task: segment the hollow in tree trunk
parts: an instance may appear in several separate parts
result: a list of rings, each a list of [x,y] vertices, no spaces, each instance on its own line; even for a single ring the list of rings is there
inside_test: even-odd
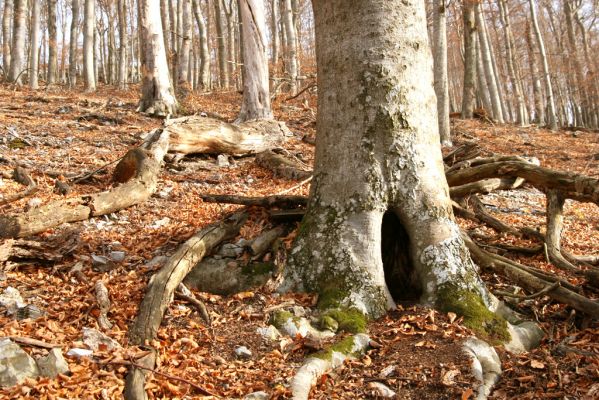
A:
[[[164,43],[162,26],[160,12],[160,4],[159,0],[144,0],[141,9],[141,27],[143,40],[141,44],[142,66],[143,75],[142,82],[142,96],[139,103],[138,111],[144,112],[155,115],[163,116],[176,113],[177,103],[173,93],[169,73],[168,65]]]
[[[424,1],[390,2],[386,0],[366,0],[359,2],[340,0],[314,0],[319,96],[314,176],[307,213],[303,220],[286,269],[282,290],[296,289],[319,293],[319,307],[353,307],[370,317],[380,316],[393,306],[395,301],[418,301],[469,316],[476,310],[484,321],[497,319],[487,308],[489,297],[465,246],[454,218],[442,161],[436,117],[436,102],[433,86],[432,65],[427,34]],[[504,321],[494,325],[506,326]]]

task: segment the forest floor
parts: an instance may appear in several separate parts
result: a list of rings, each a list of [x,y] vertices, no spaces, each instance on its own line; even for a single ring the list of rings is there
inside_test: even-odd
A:
[[[230,167],[218,167],[214,157],[202,156],[192,158],[204,164],[202,169],[163,168],[156,194],[146,202],[107,216],[61,226],[30,239],[38,241],[37,254],[27,259],[0,263],[0,294],[9,286],[17,288],[26,302],[42,309],[46,314],[38,319],[15,319],[0,309],[0,336],[21,336],[59,344],[63,350],[82,347],[82,328],[98,328],[99,311],[93,288],[98,279],[107,287],[112,305],[108,316],[114,327],[104,332],[123,346],[115,350],[97,350],[92,357],[67,357],[71,373],[54,379],[40,378],[0,391],[0,398],[71,399],[121,399],[127,368],[117,362],[134,358],[139,349],[127,346],[127,330],[136,313],[148,280],[161,265],[147,264],[157,256],[169,255],[193,233],[239,207],[202,202],[199,194],[216,193],[258,196],[276,194],[297,185],[296,181],[274,178],[271,172],[254,164],[251,158],[238,158]],[[204,398],[186,381],[195,383],[221,398],[239,398],[256,391],[265,391],[275,399],[290,397],[289,381],[305,356],[314,351],[313,345],[302,339],[285,337],[270,341],[257,334],[257,328],[268,326],[269,310],[300,305],[309,315],[314,296],[295,294],[280,295],[258,290],[228,297],[195,292],[208,306],[213,324],[206,326],[193,307],[176,299],[167,312],[153,347],[160,349],[158,371],[147,380],[147,390],[152,398]],[[125,92],[104,88],[93,94],[57,90],[46,91],[12,90],[7,86],[0,86],[0,195],[8,196],[24,189],[9,177],[16,161],[26,167],[39,186],[32,196],[0,207],[0,213],[15,213],[63,197],[54,191],[55,177],[61,179],[93,171],[121,157],[129,149],[141,143],[140,135],[160,126],[162,121],[136,114],[137,88]],[[310,395],[315,399],[377,398],[371,382],[382,382],[397,392],[397,399],[466,399],[474,397],[468,359],[461,350],[461,343],[470,333],[457,318],[422,307],[404,305],[368,326],[371,337],[380,344],[359,359],[350,361],[321,379]],[[529,319],[538,321],[547,334],[540,348],[518,356],[498,348],[504,372],[492,399],[536,399],[540,398],[595,399],[599,397],[599,322],[586,320],[568,308],[543,296],[528,301],[505,298]],[[456,144],[473,140],[489,153],[537,156],[543,166],[599,177],[599,132],[569,131],[552,132],[534,127],[498,126],[478,120],[451,120]],[[286,122],[295,135],[287,140],[286,149],[308,164],[312,164],[314,148],[301,138],[315,136],[315,97],[307,92],[290,102],[281,97],[274,102],[275,117]],[[545,196],[529,187],[519,191],[495,193],[481,197],[496,217],[515,226],[544,227]],[[575,254],[599,255],[599,208],[594,205],[567,201],[563,246]],[[233,92],[192,96],[186,103],[186,113],[212,113],[232,121],[238,110],[240,94]],[[72,186],[69,197],[109,189],[113,164],[87,181]],[[269,226],[268,213],[256,207],[239,235],[249,240]],[[125,251],[125,259],[106,272],[92,269],[92,259],[113,251]],[[517,261],[559,274],[577,285],[577,279],[553,268],[541,255],[519,257]],[[462,227],[477,230],[496,241],[526,245],[522,240],[498,235],[490,229],[460,220]],[[482,274],[492,290],[508,291],[512,285],[501,276]],[[237,359],[234,349],[244,345],[253,352],[249,359]],[[308,195],[308,185],[302,185],[288,194]],[[23,346],[32,355],[46,354],[46,349]],[[289,246],[293,238],[293,231],[283,242]]]

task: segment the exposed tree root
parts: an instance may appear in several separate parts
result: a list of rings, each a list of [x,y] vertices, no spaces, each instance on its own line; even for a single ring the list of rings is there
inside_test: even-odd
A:
[[[267,150],[260,153],[256,156],[256,163],[261,166],[270,170],[273,171],[275,177],[280,177],[288,179],[301,180],[306,179],[312,175],[312,170],[304,164],[290,157],[283,154],[279,154],[271,150]]]
[[[155,338],[165,311],[172,301],[176,289],[191,269],[212,249],[224,240],[235,236],[247,218],[246,214],[241,213],[232,215],[223,221],[209,226],[201,230],[184,243],[169,259],[159,272],[151,278],[145,295],[139,309],[138,314],[129,331],[129,341],[131,345],[143,346]],[[136,367],[132,367],[127,377],[125,388],[125,399],[147,399],[144,389],[145,381],[145,372]],[[155,361],[155,351],[153,351],[136,362],[146,369],[154,370]]]
[[[144,201],[149,198],[156,188],[157,184],[157,176],[160,169],[160,164],[168,148],[169,138],[167,133],[163,131],[157,131],[149,141],[143,146],[148,155],[138,166],[134,177],[126,183],[108,191],[90,195],[85,195],[73,198],[55,201],[47,205],[32,209],[26,213],[0,216],[0,238],[10,238],[25,237],[39,233],[64,223],[86,220],[92,217],[111,213]]]
[[[251,197],[231,195],[207,194],[199,196],[203,201],[213,203],[222,203],[243,205],[247,206],[274,207],[285,209],[294,208],[307,205],[307,197],[303,196],[288,196],[278,195],[263,197]]]

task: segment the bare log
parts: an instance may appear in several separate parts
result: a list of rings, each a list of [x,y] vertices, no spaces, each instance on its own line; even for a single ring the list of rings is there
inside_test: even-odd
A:
[[[100,315],[98,317],[98,323],[103,330],[107,330],[111,328],[112,324],[109,320],[107,314],[109,312],[111,303],[110,302],[108,291],[103,282],[99,280],[94,286],[95,293],[96,297],[99,307],[100,311]]]
[[[167,122],[165,129],[170,135],[171,141],[169,151],[184,154],[204,153],[209,154],[227,154],[239,156],[243,155],[254,154],[280,146],[283,142],[285,137],[292,135],[283,122],[271,120],[250,121],[238,124],[233,124],[211,118],[193,116],[174,119]]]
[[[274,207],[285,209],[293,208],[307,205],[307,197],[303,196],[281,195],[276,195],[264,197],[249,197],[230,195],[207,194],[199,196],[203,201],[211,203],[219,203],[236,204],[248,206],[256,206],[269,208]]]
[[[565,198],[569,198],[584,202],[592,202],[599,205],[599,180],[594,178],[573,173],[557,171],[535,165],[531,163],[515,161],[507,161],[503,162],[494,162],[459,170],[449,172],[446,174],[449,186],[455,186],[486,179],[504,177],[519,177],[523,178],[532,185],[542,190],[547,190],[554,189],[560,191]]]
[[[453,198],[463,197],[479,193],[487,194],[495,190],[509,190],[518,188],[524,183],[523,179],[515,178],[492,178],[453,187],[450,188],[450,196]]]
[[[268,251],[271,247],[274,241],[285,233],[285,228],[282,226],[278,226],[265,232],[264,232],[254,239],[249,247],[251,252],[254,257],[260,256]]]
[[[472,142],[468,142],[458,147],[443,158],[444,163],[449,166],[451,166],[459,162],[477,157],[481,154],[481,148],[477,144]]]
[[[65,223],[86,220],[92,217],[108,214],[147,200],[156,189],[160,164],[168,148],[169,139],[167,133],[158,131],[144,146],[150,157],[145,158],[134,178],[126,183],[111,190],[90,195],[85,195],[73,198],[55,201],[43,206],[31,210],[26,213],[0,216],[0,238],[9,238],[24,237],[36,234]]]
[[[280,177],[289,179],[300,180],[307,179],[312,175],[312,171],[304,164],[282,154],[278,154],[271,150],[267,150],[258,154],[255,161],[258,165],[273,171],[275,177]]]

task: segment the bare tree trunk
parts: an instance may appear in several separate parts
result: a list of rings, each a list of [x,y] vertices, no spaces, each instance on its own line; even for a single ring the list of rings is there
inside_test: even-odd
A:
[[[126,89],[127,83],[127,62],[128,64],[127,55],[127,5],[125,0],[118,0],[117,5],[119,32],[119,49],[118,80],[118,86],[120,90]]]
[[[290,83],[290,90],[291,94],[295,94],[297,91],[298,63],[297,34],[293,16],[293,10],[291,0],[283,0],[283,13],[282,17],[284,22],[286,37],[287,65],[287,71],[289,75]]]
[[[83,72],[85,85],[85,89],[88,93],[96,90],[96,78],[94,62],[94,52],[95,14],[95,0],[85,0],[84,13],[84,24],[83,59]]]
[[[189,57],[191,48],[192,32],[192,13],[191,0],[179,0],[182,8],[181,19],[179,22],[182,26],[181,33],[182,33],[181,44],[178,54],[177,87],[184,86],[188,84]]]
[[[586,122],[583,117],[583,114],[588,107],[588,97],[583,68],[580,59],[574,31],[573,21],[577,10],[572,10],[571,1],[563,1],[569,47],[569,60],[572,64],[576,78],[576,86],[572,88],[578,95],[574,97],[577,101],[576,110],[580,110],[578,112],[577,119],[579,119],[578,126],[585,126]]]
[[[30,50],[29,84],[31,89],[38,89],[39,86],[38,81],[39,57],[40,12],[40,1],[34,1],[32,5],[31,18],[31,27]]]
[[[78,34],[79,12],[79,0],[72,0],[71,3],[72,17],[70,29],[69,57],[69,88],[75,88],[77,79],[77,42]]]
[[[47,0],[47,21],[49,41],[48,52],[48,69],[47,84],[50,85],[55,84],[57,79],[57,69],[58,53],[57,44],[58,40],[57,27],[57,0]]]
[[[476,56],[476,37],[475,6],[474,0],[464,0],[463,5],[464,49],[464,75],[462,105],[462,118],[472,118],[475,105],[476,81],[476,71],[477,67]]]
[[[499,0],[498,2],[501,20],[503,25],[504,37],[506,48],[506,61],[508,69],[508,74],[511,81],[516,100],[517,112],[517,123],[524,125],[528,123],[526,105],[524,101],[523,91],[521,81],[518,76],[519,75],[517,71],[514,51],[514,42],[511,30],[510,18],[505,0]]]
[[[535,116],[534,120],[540,125],[545,125],[545,108],[543,102],[543,97],[541,85],[541,80],[539,76],[534,48],[533,44],[534,38],[530,24],[531,23],[527,23],[526,30],[526,39],[528,52],[529,66],[532,82],[533,93],[535,109]]]
[[[22,73],[26,67],[25,45],[25,41],[27,26],[26,22],[27,18],[27,0],[14,0],[13,31],[11,53],[11,60],[10,69],[8,77],[8,81],[21,85],[22,81]]]
[[[529,0],[530,11],[531,13],[531,18],[535,33],[542,63],[547,98],[548,114],[548,122],[551,130],[557,130],[558,127],[557,122],[557,115],[554,96],[551,79],[548,61],[543,38],[539,27],[536,9],[534,4],[534,0]]]
[[[446,32],[447,18],[446,0],[435,0],[433,6],[434,65],[434,74],[435,90],[437,98],[437,106],[439,133],[442,145],[447,146],[451,146],[449,111],[449,92],[447,62],[447,36]]]
[[[139,103],[138,111],[144,112],[149,114],[163,116],[176,113],[177,104],[172,89],[164,45],[163,32],[160,14],[160,4],[159,0],[143,0],[141,7],[141,16],[142,50],[141,54],[143,67],[142,96]]]
[[[11,59],[11,26],[13,6],[13,0],[5,0],[4,4],[2,26],[3,50],[3,68],[5,79],[8,74],[10,69]]]
[[[61,3],[61,10],[60,8],[61,16],[61,24],[60,28],[61,34],[61,47],[60,58],[59,79],[61,83],[65,83],[67,81],[66,66],[66,62],[67,48],[66,44],[67,28],[67,1]]]
[[[486,112],[492,112],[492,107],[491,102],[489,96],[489,89],[486,78],[484,68],[481,52],[479,39],[478,41],[478,34],[475,38],[476,50],[477,78],[478,82],[477,89],[477,96],[479,100],[480,104]]]
[[[503,112],[501,106],[501,99],[499,93],[498,85],[493,72],[493,68],[491,54],[491,45],[488,40],[486,25],[481,4],[476,4],[476,18],[478,29],[479,52],[483,66],[484,75],[485,75],[490,99],[492,107],[492,113],[494,120],[500,123],[504,123]]]
[[[244,82],[243,101],[237,122],[259,119],[269,119],[273,118],[270,104],[268,62],[266,51],[267,46],[266,37],[266,25],[263,0],[240,0],[240,15],[242,23],[243,51],[244,60],[243,64],[244,72]]]
[[[226,58],[229,77],[230,80],[233,80],[235,76],[236,66],[235,38],[234,17],[234,6],[235,2],[232,0],[228,0],[229,3],[227,5],[227,0],[221,0],[223,9],[225,14],[227,33],[227,56]]]
[[[200,58],[200,63],[199,86],[205,91],[210,89],[210,56],[208,47],[207,28],[202,14],[202,10],[198,0],[193,0],[193,9],[199,32]]]
[[[271,61],[273,65],[273,68],[275,68],[279,58],[280,46],[280,40],[279,25],[278,21],[280,0],[271,0],[271,38],[272,48],[271,57],[272,55]]]
[[[226,46],[224,34],[223,19],[221,8],[221,0],[214,0],[215,18],[216,31],[217,35],[218,53],[218,61],[220,77],[219,82],[219,86],[223,89],[229,88],[229,74],[227,66],[226,57]]]

